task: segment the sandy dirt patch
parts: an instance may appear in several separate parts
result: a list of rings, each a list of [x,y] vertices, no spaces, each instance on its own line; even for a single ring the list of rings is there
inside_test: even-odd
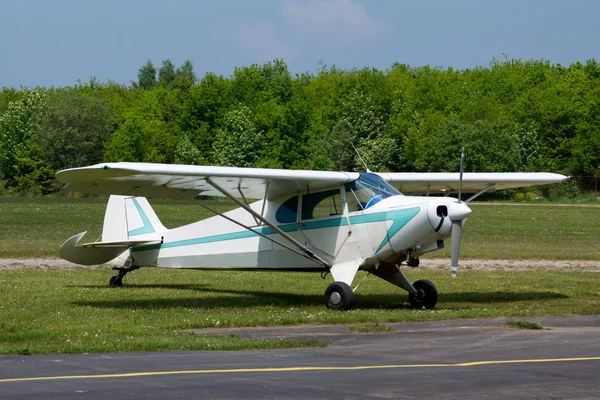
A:
[[[494,271],[538,271],[542,270],[557,271],[587,271],[600,272],[600,260],[493,260],[471,259],[461,259],[459,262],[459,270]],[[450,259],[421,259],[419,268],[434,269],[449,269]]]
[[[67,269],[76,268],[95,268],[93,267],[87,267],[72,263],[61,259],[43,258],[20,259],[6,258],[0,258],[0,270],[11,270],[34,269],[42,269],[44,270],[56,268],[63,268]]]

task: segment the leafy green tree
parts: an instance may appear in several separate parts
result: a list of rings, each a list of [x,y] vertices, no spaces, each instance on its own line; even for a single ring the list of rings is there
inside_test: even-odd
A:
[[[253,167],[258,157],[259,148],[260,144],[261,132],[257,132],[256,128],[251,118],[251,111],[247,106],[242,106],[231,111],[226,114],[222,125],[217,131],[214,143],[214,151],[213,155],[214,161],[217,165],[244,167]]]
[[[17,102],[22,100],[22,91],[16,89],[11,87],[12,88],[3,87],[0,91],[0,118],[8,109],[10,103]]]
[[[162,87],[170,87],[175,80],[177,76],[175,71],[175,67],[171,61],[168,59],[162,61],[162,66],[158,72],[158,84]]]
[[[531,124],[522,125],[518,128],[516,133],[519,140],[521,159],[521,163],[520,170],[525,171],[535,171],[539,169],[540,146],[537,132],[534,126]]]
[[[15,154],[15,175],[13,184],[9,189],[10,192],[17,194],[25,194],[42,195],[50,193],[56,189],[54,186],[55,182],[54,175],[55,171],[47,162],[42,151],[35,144],[31,144],[30,146],[18,149]]]
[[[164,115],[165,111],[163,102],[167,93],[161,89],[157,89],[150,91],[146,91],[125,115],[124,119],[105,146],[104,156],[106,161],[120,161],[170,163],[174,161],[175,148],[179,140],[180,133],[173,121],[165,121]]]
[[[177,67],[176,76],[174,82],[174,86],[180,89],[184,89],[186,90],[196,83],[197,77],[194,71],[192,62],[190,60],[186,60],[178,69]]]
[[[26,151],[30,140],[39,130],[39,121],[45,110],[47,95],[44,89],[36,88],[38,89],[24,89],[21,100],[10,102],[8,108],[0,118],[0,172],[5,180],[7,185],[13,186],[19,172],[16,168],[16,155]]]
[[[520,145],[513,126],[506,123],[493,123],[486,121],[476,121],[471,124],[462,122],[456,118],[450,118],[438,128],[424,138],[420,153],[416,165],[419,170],[435,172],[455,172],[459,171],[461,148],[466,147],[468,153],[464,171],[473,172],[501,172],[518,171],[521,166],[521,160]]]
[[[357,151],[360,157],[355,159],[355,170],[360,171],[364,171],[365,169],[361,162],[360,158],[364,161],[369,169],[376,172],[384,172],[390,170],[391,166],[401,153],[401,150],[396,141],[389,135],[387,131],[383,131],[374,137],[370,138],[369,137],[362,139],[357,147]]]
[[[273,95],[277,99],[282,103],[287,103],[292,96],[292,78],[289,72],[287,65],[283,60],[275,59],[274,61],[263,64],[261,71],[262,74],[270,84]]]
[[[214,139],[214,133],[218,122],[226,112],[224,110],[232,106],[232,102],[228,96],[229,90],[229,80],[211,73],[207,73],[200,81],[198,85],[190,87],[188,94],[181,108],[181,112],[179,116],[179,128],[198,149],[205,159],[211,159]]]
[[[156,119],[147,120],[136,114],[130,114],[126,116],[125,121],[114,133],[110,142],[106,144],[105,161],[118,162],[122,161],[133,162],[141,162],[168,163],[173,161],[174,145],[173,138],[165,134],[165,123]]]
[[[207,161],[202,155],[201,151],[186,137],[188,136],[183,136],[180,140],[176,148],[175,153],[175,158],[174,162],[177,164],[194,165],[207,165]]]
[[[116,128],[119,119],[118,115],[105,100],[99,97],[89,97],[76,90],[60,89],[50,93],[47,102],[46,111],[41,119],[39,132],[35,136],[35,140],[51,165],[55,170],[85,166],[102,162],[104,146]]]
[[[345,107],[344,117],[325,135],[317,142],[314,153],[322,168],[337,170],[364,170],[364,166],[357,155],[355,147],[362,146],[363,150],[370,144],[377,143],[381,140],[390,144],[394,140],[384,133],[385,127],[381,117],[377,116],[373,110],[372,99],[355,90]],[[377,162],[377,169],[381,168],[380,162],[387,163],[394,157],[389,157],[387,152],[378,161],[371,157],[370,161]],[[390,151],[396,150],[395,145]],[[329,162],[322,164],[328,158]]]
[[[156,74],[157,74],[156,68],[149,58],[146,63],[139,69],[138,76],[138,80],[137,87],[142,89],[147,90],[151,89],[157,86]]]

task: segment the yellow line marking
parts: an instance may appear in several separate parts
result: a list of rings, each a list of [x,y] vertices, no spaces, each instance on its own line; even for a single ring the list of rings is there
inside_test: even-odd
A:
[[[243,369],[216,369],[196,370],[156,371],[125,373],[85,375],[32,377],[0,379],[0,383],[13,382],[36,381],[92,379],[139,377],[169,375],[202,374],[239,373],[282,372],[315,371],[347,371],[366,370],[387,369],[420,368],[459,367],[470,367],[488,365],[535,363],[571,362],[582,361],[600,361],[600,357],[580,357],[578,358],[565,358],[510,360],[496,360],[441,364],[403,364],[381,365],[351,366],[330,366],[320,367],[316,366],[298,367],[245,368]]]

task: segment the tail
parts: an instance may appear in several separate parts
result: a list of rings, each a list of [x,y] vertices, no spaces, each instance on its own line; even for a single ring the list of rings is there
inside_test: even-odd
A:
[[[119,257],[120,262],[124,262],[127,258],[131,247],[142,245],[161,243],[163,234],[167,230],[162,224],[146,199],[142,197],[135,197],[111,195],[108,202],[104,220],[101,241],[81,244],[79,243],[86,232],[75,235],[66,241],[61,247],[59,252],[61,257],[65,260],[84,265],[94,265],[106,263]]]
[[[102,242],[113,242],[134,240],[161,239],[161,233],[167,230],[162,224],[147,200],[143,197],[134,197],[111,195],[108,202],[104,220],[102,236]]]

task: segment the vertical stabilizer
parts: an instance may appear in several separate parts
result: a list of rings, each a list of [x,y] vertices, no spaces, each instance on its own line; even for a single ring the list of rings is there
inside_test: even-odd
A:
[[[128,239],[127,230],[127,221],[125,203],[126,196],[111,195],[108,202],[105,214],[101,241],[105,242],[116,241],[125,241]]]
[[[135,197],[111,195],[109,199],[105,215],[102,236],[102,241],[116,241],[139,240],[160,237],[160,233],[167,230],[162,224],[147,200],[142,197]]]
[[[160,236],[160,233],[166,231],[166,229],[160,221],[152,208],[146,198],[142,197],[130,197],[125,199],[127,220],[127,229],[128,239],[133,239],[138,240],[145,239],[149,237],[155,237]]]

